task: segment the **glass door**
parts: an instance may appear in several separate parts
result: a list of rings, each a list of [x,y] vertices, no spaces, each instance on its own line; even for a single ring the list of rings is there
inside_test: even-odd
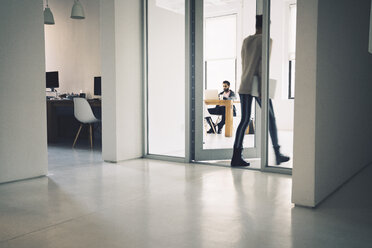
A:
[[[239,90],[242,71],[241,50],[243,40],[256,32],[256,15],[263,15],[262,46],[262,56],[261,107],[253,100],[249,127],[243,139],[244,156],[251,164],[250,168],[277,172],[290,173],[292,165],[290,161],[277,166],[274,145],[272,141],[269,106],[273,106],[275,112],[277,133],[282,154],[292,157],[293,101],[295,94],[295,60],[296,0],[281,1],[272,3],[268,0],[182,0],[172,1],[144,0],[145,4],[144,12],[145,20],[144,38],[145,76],[145,152],[147,157],[189,162],[194,161],[210,161],[224,165],[230,165],[236,130],[241,118]]]
[[[194,147],[195,151],[194,157],[196,161],[221,160],[229,164],[232,154],[236,129],[240,121],[240,101],[238,91],[240,85],[241,67],[241,57],[240,52],[243,39],[249,34],[253,33],[255,28],[256,0],[243,0],[221,1],[203,0],[205,1],[195,1],[195,62],[193,66],[195,79],[194,84],[195,93],[194,98],[195,107],[194,111],[195,117]],[[259,107],[252,103],[251,121],[244,139],[244,157],[250,159],[251,167],[260,169],[260,149],[261,117]]]

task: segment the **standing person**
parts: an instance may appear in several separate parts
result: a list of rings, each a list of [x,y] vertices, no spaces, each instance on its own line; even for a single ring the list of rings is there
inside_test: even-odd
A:
[[[251,165],[242,158],[243,142],[245,131],[249,123],[251,112],[251,107],[253,96],[251,95],[254,75],[258,77],[260,83],[261,82],[262,70],[262,15],[256,15],[256,33],[244,39],[241,52],[242,60],[242,69],[241,84],[238,92],[240,97],[241,107],[241,120],[236,132],[233,155],[231,162],[231,166],[248,166]],[[271,99],[269,99],[269,130],[276,158],[276,164],[279,164],[283,162],[287,162],[290,158],[281,154],[280,151],[280,147],[278,143],[277,130],[273,107]],[[261,106],[261,97],[254,97],[258,104]],[[259,95],[261,95],[261,87],[258,87],[259,91]]]
[[[223,126],[225,125],[225,106],[216,105],[216,107],[214,108],[209,108],[208,111],[210,114],[217,115],[221,115],[222,117],[221,121],[217,124],[212,123],[215,127],[217,126],[218,128],[216,133],[221,134]],[[230,82],[228,81],[223,81],[223,91],[219,93],[219,97],[221,95],[223,100],[232,100],[236,99],[236,97],[235,92],[230,89]],[[212,126],[211,126],[207,133],[214,133]],[[234,105],[233,108],[233,116],[236,116],[236,110]],[[208,122],[210,126],[212,124]]]

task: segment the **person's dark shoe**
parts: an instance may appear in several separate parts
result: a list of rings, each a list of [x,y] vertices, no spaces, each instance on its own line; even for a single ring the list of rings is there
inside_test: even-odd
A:
[[[282,163],[287,162],[290,160],[290,157],[284,155],[280,153],[280,149],[279,147],[275,147],[274,149],[276,158],[276,164],[278,165]]]
[[[251,165],[243,159],[242,154],[243,148],[234,148],[233,152],[233,156],[231,162],[231,167],[243,167]]]
[[[218,127],[217,134],[221,134],[222,132],[222,128]]]
[[[276,164],[278,165],[282,163],[287,162],[291,159],[290,158],[289,156],[282,155],[284,154],[279,154],[279,156],[276,156]]]

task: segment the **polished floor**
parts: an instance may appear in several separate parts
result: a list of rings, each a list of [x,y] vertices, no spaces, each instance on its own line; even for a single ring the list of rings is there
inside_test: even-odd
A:
[[[256,171],[195,164],[187,164],[140,159],[115,164],[102,162],[99,149],[91,150],[81,147],[73,150],[69,147],[49,147],[50,172],[48,177],[39,178],[0,185],[0,248],[87,247],[91,248],[132,247],[171,248],[186,247],[221,247],[286,248],[353,247],[357,248],[372,247],[372,166],[368,167],[316,209],[294,207],[291,203],[291,177],[286,175],[263,173]]]

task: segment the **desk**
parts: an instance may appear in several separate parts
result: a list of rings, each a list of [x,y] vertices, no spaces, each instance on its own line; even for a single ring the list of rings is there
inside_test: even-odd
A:
[[[56,100],[47,100],[47,126],[48,142],[56,142],[58,137],[74,137],[78,128],[80,124],[74,117],[73,107],[74,105],[73,100],[67,99],[60,99]],[[89,99],[88,101],[93,110],[93,111],[97,118],[100,118],[101,106],[101,101],[99,100]]]
[[[233,103],[236,101],[232,100],[206,100],[204,101],[206,105],[220,105],[225,106],[225,119],[226,117],[225,124],[225,137],[232,137],[233,131]]]

